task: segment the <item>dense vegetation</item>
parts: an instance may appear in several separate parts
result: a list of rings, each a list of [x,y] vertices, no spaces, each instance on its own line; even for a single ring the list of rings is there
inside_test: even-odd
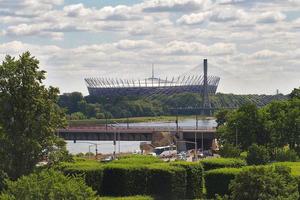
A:
[[[0,67],[0,159],[0,168],[8,174],[12,178],[17,178],[32,171],[38,161],[47,156],[55,151],[65,150],[65,143],[55,135],[55,131],[65,125],[65,115],[57,104],[59,89],[52,87],[46,88],[43,84],[45,77],[45,71],[39,70],[39,61],[26,52],[16,59],[7,55]]]
[[[189,115],[199,113],[197,110],[176,110],[176,108],[185,107],[201,107],[202,103],[202,98],[200,94],[188,93],[176,94],[170,95],[150,96],[152,98],[127,96],[121,97],[109,98],[88,96],[84,97],[81,93],[77,92],[70,93],[61,95],[59,99],[59,105],[66,109],[69,119],[77,120],[81,119],[94,118],[98,119],[111,118],[140,117],[138,116],[156,116],[176,114],[177,113],[183,115]],[[283,95],[245,95],[223,94],[219,93],[211,97],[211,102],[213,107],[222,108],[234,108],[249,103],[253,103],[258,106],[263,106],[272,101],[273,100],[280,100],[288,98]]]
[[[4,191],[0,196],[0,199],[20,199],[24,200],[41,199],[55,200],[60,199],[72,199],[91,200],[95,200],[95,192],[89,187],[85,184],[82,178],[78,177],[67,177],[60,173],[53,170],[43,170],[45,171],[29,174],[31,175],[21,177],[16,181],[7,181],[7,187]]]
[[[199,163],[176,162],[172,163],[165,163],[158,159],[151,156],[128,156],[107,164],[101,164],[95,161],[89,161],[81,160],[74,163],[63,163],[60,168],[66,175],[82,174],[85,176],[86,183],[96,190],[99,195],[110,196],[121,196],[144,195],[150,195],[157,198],[166,199],[190,199],[202,197],[203,193],[202,189],[203,185],[202,179],[203,169]]]
[[[234,145],[244,151],[246,151],[252,144],[263,145],[270,151],[271,157],[276,157],[277,152],[284,153],[282,148],[286,147],[299,153],[300,139],[300,104],[299,89],[294,89],[290,96],[290,100],[280,101],[274,101],[259,109],[255,104],[247,104],[234,111],[223,111],[217,114],[218,130],[218,137],[221,144],[224,145],[228,143]]]

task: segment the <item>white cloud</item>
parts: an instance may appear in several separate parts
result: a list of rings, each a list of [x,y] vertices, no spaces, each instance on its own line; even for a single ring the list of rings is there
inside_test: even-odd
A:
[[[256,52],[249,57],[252,59],[272,59],[280,57],[283,55],[282,53],[278,52],[265,49],[266,50],[263,50]]]
[[[147,12],[187,12],[196,10],[205,9],[209,7],[212,3],[210,0],[152,0],[148,1],[144,1],[146,2],[143,4],[143,10]]]
[[[184,15],[177,20],[177,23],[180,24],[190,25],[201,24],[210,17],[210,13],[208,12],[203,12],[199,13],[193,13],[189,15]]]
[[[286,19],[286,17],[283,13],[279,12],[264,12],[266,13],[262,13],[259,17],[258,15],[257,22],[260,23],[274,23],[282,21]]]

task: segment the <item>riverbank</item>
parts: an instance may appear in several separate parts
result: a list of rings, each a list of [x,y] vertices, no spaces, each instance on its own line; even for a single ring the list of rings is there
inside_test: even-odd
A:
[[[176,116],[154,116],[152,117],[137,117],[125,118],[107,119],[107,123],[109,124],[116,123],[133,123],[152,122],[169,122],[174,121],[176,120]],[[69,120],[68,122],[69,126],[77,126],[86,125],[84,126],[91,125],[101,125],[106,124],[106,119],[85,119],[83,120]],[[179,116],[178,119],[180,121],[190,119],[195,119],[195,115],[189,115],[187,116]],[[214,119],[213,117],[199,116],[198,115],[198,119],[201,120],[207,120]]]

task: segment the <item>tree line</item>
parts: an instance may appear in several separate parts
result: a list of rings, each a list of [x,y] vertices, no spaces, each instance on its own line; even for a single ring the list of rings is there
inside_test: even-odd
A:
[[[94,118],[98,119],[111,118],[119,118],[132,117],[149,116],[172,115],[176,114],[185,115],[189,115],[200,114],[198,109],[178,109],[184,107],[202,107],[202,98],[201,94],[189,93],[184,93],[169,95],[155,95],[150,98],[146,98],[137,96],[126,96],[106,97],[84,96],[79,92],[73,92],[71,93],[67,93],[60,95],[58,103],[60,107],[64,108],[66,111],[68,119],[76,120]],[[235,108],[245,104],[252,103],[258,106],[263,106],[272,101],[273,100],[283,100],[289,98],[286,96],[281,94],[277,95],[239,95],[218,93],[210,97],[212,106],[216,108]]]

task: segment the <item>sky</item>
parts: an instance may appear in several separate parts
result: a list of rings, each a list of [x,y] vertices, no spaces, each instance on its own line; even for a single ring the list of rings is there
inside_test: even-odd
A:
[[[96,77],[142,79],[151,76],[152,63],[155,69],[155,76],[163,78],[182,75],[188,73],[203,73],[202,67],[203,59],[208,58],[209,74],[221,77],[218,92],[242,94],[275,94],[277,88],[283,94],[290,93],[293,88],[300,86],[300,0],[0,0],[0,57],[2,61],[7,54],[17,56],[26,51],[30,51],[40,62],[40,67],[48,72],[45,84],[55,86],[60,88],[61,93],[76,91],[88,94],[84,79],[88,77]]]

